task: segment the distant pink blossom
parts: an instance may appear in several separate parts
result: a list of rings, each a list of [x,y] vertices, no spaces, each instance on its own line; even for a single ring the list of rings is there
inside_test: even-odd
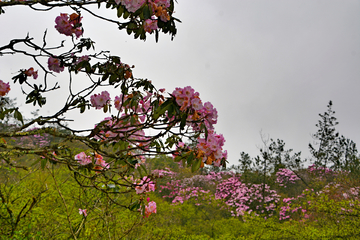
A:
[[[292,171],[288,169],[282,168],[280,168],[276,174],[277,177],[276,182],[279,183],[279,186],[284,186],[286,189],[286,184],[291,183],[293,184],[294,183],[298,180],[300,180],[300,178]]]
[[[80,215],[84,215],[86,218],[87,214],[87,209],[83,209],[79,208],[79,213]]]

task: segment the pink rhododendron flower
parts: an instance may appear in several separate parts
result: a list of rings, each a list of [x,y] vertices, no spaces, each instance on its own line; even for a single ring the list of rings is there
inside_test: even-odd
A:
[[[61,35],[62,34],[63,34],[67,36],[71,36],[74,33],[78,39],[83,33],[83,30],[80,25],[81,25],[80,22],[82,18],[79,14],[74,13],[69,16],[68,14],[61,13],[60,16],[56,17],[55,22],[56,23],[55,27]]]
[[[51,70],[58,73],[62,72],[64,69],[65,68],[60,66],[61,63],[59,58],[57,58],[49,57],[48,62],[48,66],[49,70]]]
[[[158,29],[157,20],[147,19],[144,22],[144,30],[149,33],[150,33],[154,32],[152,31]]]
[[[140,194],[146,192],[155,191],[155,185],[151,180],[151,179],[145,176],[140,182],[139,184],[135,183],[136,187],[135,188],[137,194]]]
[[[203,107],[201,100],[198,98],[193,99],[191,101],[191,105],[193,109],[198,111],[202,109]]]
[[[155,16],[161,19],[161,21],[166,22],[170,20],[170,16],[168,11],[167,8],[170,7],[170,1],[168,0],[152,0],[154,1],[149,1],[149,4]]]
[[[95,161],[95,165],[97,165],[93,168],[97,170],[98,170],[109,169],[110,165],[107,163],[106,162],[100,154],[95,153],[95,157],[94,155]]]
[[[84,215],[86,218],[87,214],[87,209],[80,209],[79,207],[79,213],[80,215]]]
[[[1,79],[0,81],[0,96],[4,96],[11,90],[10,87],[9,83],[4,83]]]
[[[286,189],[286,184],[289,183],[296,183],[294,182],[301,179],[292,171],[288,169],[282,168],[280,168],[276,174],[277,177],[276,182],[279,183],[279,186],[284,186]]]
[[[153,3],[157,4],[157,6],[162,6],[167,8],[170,7],[170,0],[152,0]]]
[[[212,164],[213,162],[217,165],[221,164],[221,159],[227,157],[227,152],[223,152],[222,148],[224,144],[225,140],[222,134],[217,134],[211,130],[209,130],[208,133],[208,137],[207,139],[199,137],[197,140],[198,140],[197,148],[202,152],[203,152],[204,157],[202,161],[207,163],[208,164]]]
[[[76,155],[75,156],[75,160],[79,161],[79,164],[82,165],[86,165],[92,163],[91,157],[86,155],[85,152],[82,152]]]
[[[116,3],[119,4],[121,3],[122,5],[126,7],[126,8],[129,12],[133,12],[133,13],[137,11],[146,1],[147,0],[115,0]]]
[[[37,79],[38,75],[38,71],[34,71],[34,68],[32,67],[30,68],[24,72],[27,76],[33,76],[34,79]]]
[[[104,91],[100,94],[95,94],[90,97],[90,99],[92,106],[96,108],[96,109],[100,109],[104,107],[105,105],[109,104],[110,100],[110,96],[108,92],[106,91]]]
[[[145,205],[145,210],[144,217],[149,217],[152,213],[156,213],[157,212],[156,203],[157,202],[152,201],[151,202],[150,201],[146,207]]]

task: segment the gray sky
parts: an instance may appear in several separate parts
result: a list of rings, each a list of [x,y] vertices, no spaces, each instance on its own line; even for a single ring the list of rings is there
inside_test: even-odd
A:
[[[157,88],[165,87],[168,92],[172,92],[175,87],[191,86],[200,93],[201,100],[211,102],[217,108],[219,116],[216,131],[224,135],[230,163],[236,163],[242,150],[254,157],[258,155],[261,144],[260,131],[268,137],[284,139],[287,148],[302,152],[303,157],[310,157],[307,145],[312,141],[311,134],[316,132],[315,125],[319,119],[318,114],[324,112],[329,101],[333,100],[333,108],[340,123],[337,128],[341,134],[360,144],[359,112],[360,44],[360,0],[337,0],[271,1],[259,0],[255,1],[229,0],[217,1],[211,0],[183,1],[179,0],[175,7],[176,12],[175,16],[183,22],[178,25],[178,34],[172,42],[169,36],[161,35],[157,44],[151,35],[146,42],[135,40],[123,32],[118,31],[116,26],[93,18],[84,13],[83,25],[85,29],[84,37],[91,37],[96,43],[97,50],[111,50],[112,54],[121,56],[123,62],[135,65],[134,73],[135,77],[151,79]],[[61,12],[72,13],[66,9],[59,9],[45,13],[37,13],[22,7],[7,10],[5,15],[0,15],[0,46],[8,43],[11,38],[24,37],[28,32],[41,42],[43,30],[48,29],[49,42],[54,44],[67,37],[58,34],[54,28],[54,19]],[[19,68],[25,68],[30,66],[19,58],[7,56],[0,58],[0,79],[7,82]],[[75,126],[93,126],[95,122],[89,122],[89,115],[76,117]],[[20,97],[20,92],[13,87],[10,97]],[[109,17],[115,16],[115,12],[100,10]],[[106,116],[97,113],[93,118],[100,120]],[[51,107],[47,107],[43,111],[51,113]],[[55,79],[61,82],[61,74]]]

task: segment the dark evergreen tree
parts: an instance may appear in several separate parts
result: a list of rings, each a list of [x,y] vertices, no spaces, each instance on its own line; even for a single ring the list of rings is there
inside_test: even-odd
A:
[[[338,140],[339,134],[334,127],[339,124],[336,120],[335,113],[332,109],[332,102],[331,100],[327,106],[327,111],[323,114],[319,114],[320,118],[321,118],[316,125],[318,128],[317,133],[313,134],[313,138],[318,141],[317,148],[311,144],[309,144],[310,151],[315,160],[314,163],[315,165],[325,167],[331,167],[333,168],[337,158],[335,149],[338,145]]]
[[[309,143],[309,148],[312,155],[314,159],[314,164],[325,168],[326,167],[336,170],[344,170],[353,172],[358,171],[359,165],[359,160],[357,156],[357,151],[356,144],[352,140],[345,138],[342,134],[341,137],[334,127],[339,124],[336,120],[335,113],[332,109],[332,102],[331,100],[327,106],[327,111],[323,114],[319,114],[320,118],[321,118],[316,125],[318,127],[318,131],[313,135],[313,139],[317,140],[316,147]]]

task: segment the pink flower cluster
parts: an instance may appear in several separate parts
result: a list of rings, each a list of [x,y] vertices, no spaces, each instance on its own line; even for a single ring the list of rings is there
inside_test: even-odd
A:
[[[171,7],[170,6],[170,0],[148,0],[150,1],[142,0],[115,0],[116,4],[120,4],[124,6],[127,10],[128,11],[134,13],[138,10],[147,2],[151,8],[153,14],[152,18],[156,16],[156,17],[160,18],[163,22],[166,22],[170,20],[170,16],[167,8]]]
[[[170,7],[170,0],[151,0],[153,1],[148,1],[153,13],[154,13],[155,16],[161,19],[161,21],[166,22],[170,20],[170,16],[167,9],[168,8]]]
[[[78,161],[80,165],[87,165],[92,163],[91,156],[88,156],[84,153],[86,152],[82,152],[76,155],[75,156],[75,160],[77,160]]]
[[[79,208],[79,213],[80,215],[84,215],[86,218],[87,214],[87,209],[83,209]]]
[[[53,57],[49,57],[48,62],[48,66],[49,70],[59,73],[63,71],[65,69],[63,68],[65,67],[61,66],[61,62],[59,58]]]
[[[195,187],[186,182],[187,178],[182,180],[174,180],[169,182],[164,185],[160,185],[161,190],[158,192],[163,192],[164,190],[169,191],[169,195],[164,195],[163,198],[168,198],[173,199],[172,202],[173,204],[184,203],[184,201],[188,201],[190,198],[194,198],[196,202],[197,201],[198,201],[200,197],[204,198],[206,194],[210,194],[210,191],[206,191],[201,187]]]
[[[116,96],[114,100],[114,104],[116,109],[120,111],[124,111],[126,108],[128,112],[129,110],[134,113],[138,116],[141,122],[144,122],[146,118],[146,114],[150,111],[151,111],[151,97],[155,95],[155,94],[148,92],[146,92],[146,96],[141,96],[140,99],[136,105],[131,104],[130,101],[134,96],[134,94],[130,94],[126,95],[121,94],[120,96]]]
[[[98,170],[109,169],[110,165],[107,163],[106,162],[100,154],[94,153],[94,156],[89,156],[84,152],[82,152],[74,156],[74,158],[78,161],[79,164],[84,166],[85,165],[92,164],[94,158],[95,162],[94,170]]]
[[[151,179],[146,176],[141,179],[139,183],[134,182],[136,192],[137,194],[141,194],[145,192],[155,191],[155,185],[153,181],[151,181]]]
[[[158,192],[165,192],[165,195],[163,195],[163,198],[168,198],[172,199],[172,203],[175,204],[183,203],[188,200],[193,199],[197,202],[196,205],[201,205],[201,202],[198,200],[205,200],[211,203],[212,196],[209,190],[204,190],[207,188],[213,188],[219,182],[223,180],[227,176],[234,174],[230,172],[220,172],[216,173],[211,171],[208,175],[196,175],[192,177],[179,180],[173,180],[166,183],[166,185],[160,185],[161,190]],[[175,177],[175,173],[171,172],[171,174],[168,174],[171,178]]]
[[[114,104],[116,109],[121,112],[125,110],[135,114],[142,123],[146,120],[147,113],[151,111],[151,98],[154,94],[146,91],[146,96],[142,96],[141,93],[135,93],[139,95],[135,96],[132,94],[116,96],[114,100]],[[100,109],[110,105],[111,99],[109,93],[106,91],[104,91],[100,94],[95,94],[90,97],[91,105],[97,109]],[[136,102],[137,100],[137,104],[134,104],[130,101],[134,98]]]
[[[282,168],[280,168],[276,174],[277,177],[276,182],[279,183],[279,186],[284,186],[285,189],[287,187],[286,184],[291,183],[296,183],[294,182],[301,179],[292,171],[288,169]]]
[[[33,76],[34,79],[37,79],[38,75],[38,71],[34,71],[34,68],[32,67],[30,68],[24,72],[25,74],[25,75],[29,76]]]
[[[279,213],[279,218],[280,222],[282,220],[291,219],[291,214],[298,212],[298,210],[301,210],[301,213],[304,214],[308,211],[301,206],[297,206],[291,201],[295,201],[304,196],[302,195],[301,195],[295,198],[283,198],[282,203],[283,204],[280,208]]]
[[[24,136],[20,138],[12,138],[17,146],[21,146],[31,148],[38,147],[42,148],[50,145],[51,140],[50,139],[51,136],[50,135],[46,133],[41,133],[43,134],[36,134],[32,135]],[[39,128],[33,127],[35,128],[30,128],[25,131],[34,131],[38,129]]]
[[[213,164],[216,166],[221,166],[221,159],[227,158],[227,152],[222,149],[225,141],[223,135],[217,134],[212,130],[214,129],[213,124],[217,124],[217,111],[209,101],[203,104],[199,96],[199,93],[195,91],[192,87],[188,86],[183,88],[176,88],[171,95],[175,98],[176,102],[180,107],[180,111],[188,112],[189,113],[186,124],[192,127],[194,131],[200,131],[200,126],[199,122],[204,122],[208,132],[207,140],[204,135],[198,138],[198,142],[197,146],[199,153],[197,157],[201,157],[203,159],[203,163],[209,164]]]
[[[101,92],[101,94],[95,94],[90,97],[91,105],[97,109],[101,109],[107,105],[109,105],[111,99],[109,93],[106,91]]]
[[[56,23],[55,27],[61,35],[62,34],[63,34],[67,36],[72,36],[70,35],[75,34],[77,39],[78,38],[83,34],[83,30],[81,27],[81,23],[80,23],[82,18],[79,14],[74,13],[69,16],[68,14],[61,13],[60,16],[56,17],[55,22]]]
[[[143,26],[145,31],[149,33],[152,33],[154,29],[155,30],[158,29],[157,20],[151,19],[146,19],[144,22],[144,26]]]
[[[119,6],[120,2],[123,6],[125,6],[128,11],[133,13],[137,11],[146,1],[147,0],[115,0],[115,1]]]
[[[198,137],[200,138],[196,139],[198,140],[197,148],[203,153],[203,162],[209,165],[213,164],[218,167],[221,165],[221,159],[226,159],[227,157],[227,153],[226,149],[223,153],[223,147],[225,140],[222,134],[216,134],[211,129],[208,133],[208,135],[207,139]]]
[[[144,217],[149,217],[152,213],[156,213],[157,211],[157,209],[156,202],[152,201],[148,203],[149,204],[145,206],[145,210]]]
[[[170,178],[171,178],[177,175],[177,173],[172,171],[168,168],[165,168],[165,170],[160,169],[156,169],[152,171],[152,174],[156,175],[155,176],[160,178],[166,176],[170,176]]]
[[[0,96],[4,96],[11,90],[10,87],[9,83],[4,83],[1,79],[0,81]]]
[[[322,177],[326,175],[336,175],[337,173],[330,169],[325,167],[320,166],[316,166],[314,163],[313,165],[309,166],[307,170],[310,173],[314,175],[318,175],[318,176]]]
[[[195,91],[192,87],[188,86],[183,88],[177,88],[173,91],[172,96],[174,96],[178,105],[180,106],[180,111],[188,111],[191,113],[187,120],[187,124],[191,126],[196,130],[200,130],[198,125],[193,123],[204,118],[206,126],[210,129],[213,129],[213,124],[217,124],[217,111],[210,102],[203,103],[199,97],[199,93]]]
[[[221,182],[217,187],[215,195],[217,199],[224,199],[226,204],[231,207],[235,208],[235,212],[232,212],[233,216],[237,216],[244,215],[246,211],[249,214],[255,210],[255,215],[264,214],[268,216],[272,216],[276,208],[276,203],[279,201],[280,197],[275,190],[271,190],[268,185],[256,184],[246,184],[241,182],[240,178],[235,176]],[[265,192],[265,196],[263,196],[263,191]]]
[[[95,165],[94,169],[97,170],[109,169],[110,165],[111,164],[106,163],[106,162],[100,154],[95,153],[94,155]]]

